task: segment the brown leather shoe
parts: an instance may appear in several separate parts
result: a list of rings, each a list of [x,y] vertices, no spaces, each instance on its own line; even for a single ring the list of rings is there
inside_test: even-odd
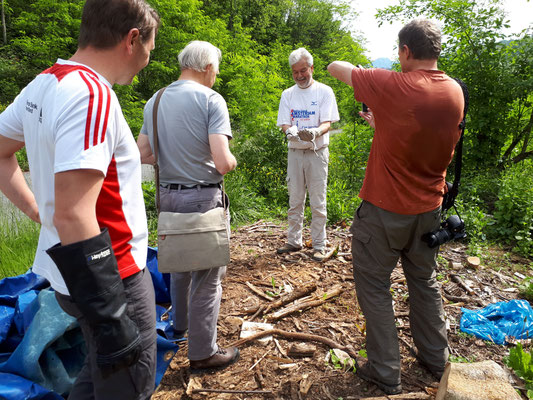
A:
[[[202,360],[190,360],[190,374],[196,374],[209,373],[221,370],[236,362],[239,358],[239,351],[237,347],[223,348],[219,347],[216,353],[212,356],[206,359]]]
[[[276,250],[277,254],[283,254],[297,251],[301,250],[301,246],[294,246],[287,243],[283,246],[279,248]]]

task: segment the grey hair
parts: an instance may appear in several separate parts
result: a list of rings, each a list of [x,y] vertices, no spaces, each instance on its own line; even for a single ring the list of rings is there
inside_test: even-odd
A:
[[[218,71],[219,65],[221,58],[221,50],[208,42],[202,41],[190,41],[178,55],[178,59],[181,69],[191,69],[200,72],[204,72],[209,64],[212,64],[214,68]]]
[[[289,55],[289,64],[291,67],[295,64],[302,60],[306,60],[309,67],[313,66],[313,58],[311,54],[304,48],[303,47],[295,50]]]

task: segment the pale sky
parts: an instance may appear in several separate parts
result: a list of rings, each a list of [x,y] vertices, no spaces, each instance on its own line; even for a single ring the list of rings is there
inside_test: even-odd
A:
[[[399,0],[352,0],[352,8],[359,13],[359,14],[350,29],[361,34],[367,40],[366,49],[370,59],[374,60],[381,57],[385,57],[394,60],[397,56],[396,51],[397,33],[402,28],[402,23],[393,23],[392,25],[386,22],[379,28],[375,17],[376,9],[398,4]],[[527,28],[529,24],[533,24],[533,0],[501,0],[511,25],[511,29],[506,34],[521,32],[522,29]]]

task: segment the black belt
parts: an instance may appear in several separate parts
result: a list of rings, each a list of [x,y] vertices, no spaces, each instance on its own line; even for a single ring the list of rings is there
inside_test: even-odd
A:
[[[221,187],[220,183],[215,183],[211,184],[199,184],[191,186],[188,186],[180,184],[161,184],[160,186],[167,188],[171,190],[176,190],[195,189],[199,187],[202,188],[221,188]]]

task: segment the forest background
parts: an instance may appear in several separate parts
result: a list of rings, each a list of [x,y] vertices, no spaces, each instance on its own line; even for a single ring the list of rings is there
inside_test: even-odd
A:
[[[236,225],[253,222],[259,219],[285,219],[288,200],[286,185],[286,139],[275,124],[281,91],[294,84],[287,59],[291,51],[303,45],[313,54],[316,80],[331,86],[336,94],[341,120],[334,128],[340,131],[331,139],[328,193],[328,223],[350,221],[360,200],[357,196],[363,180],[373,132],[357,115],[360,105],[356,103],[349,87],[330,77],[325,68],[333,60],[343,60],[368,67],[372,65],[365,54],[364,39],[348,29],[355,16],[349,1],[333,0],[148,0],[161,16],[161,25],[150,63],[135,79],[133,85],[114,87],[135,137],[141,128],[144,103],[160,88],[179,77],[178,53],[190,40],[206,40],[221,48],[223,56],[215,88],[227,100],[234,136],[230,146],[238,161],[238,168],[227,176],[226,186],[231,202],[232,223]],[[502,33],[508,22],[498,0],[398,0],[398,5],[378,10],[378,20],[406,22],[420,15],[441,21],[445,40],[439,66],[450,75],[465,80],[470,92],[470,105],[465,136],[462,179],[456,208],[466,223],[467,243],[471,253],[482,255],[487,247],[496,245],[530,259],[533,268],[533,44],[532,29],[516,32],[512,40]],[[75,52],[83,0],[2,0],[2,35],[0,45],[0,111],[5,109],[23,87],[58,58],[67,58]],[[153,183],[144,183],[144,187],[152,244],[156,228]],[[3,228],[2,242],[15,248],[21,244],[9,244],[9,240],[29,240],[35,247],[37,228],[28,223],[29,238],[14,237],[12,228]],[[25,153],[18,154],[21,165],[27,168]],[[453,161],[448,173],[448,180],[453,180]]]

